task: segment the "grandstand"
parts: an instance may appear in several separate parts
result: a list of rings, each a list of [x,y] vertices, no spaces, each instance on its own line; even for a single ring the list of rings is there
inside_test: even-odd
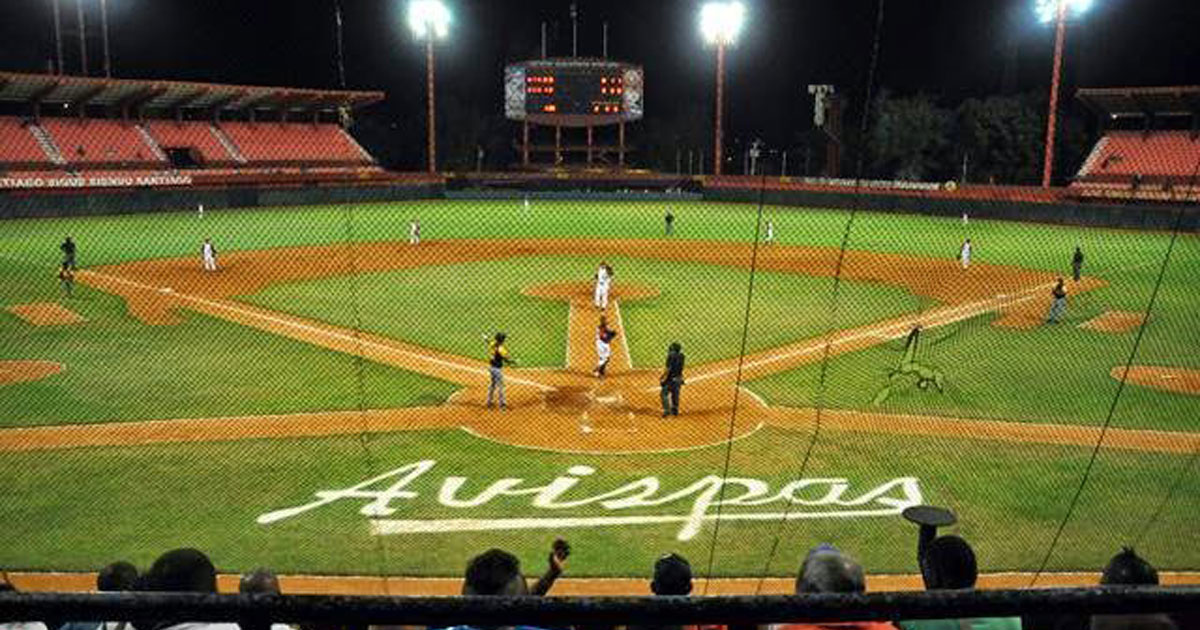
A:
[[[1152,201],[1194,201],[1200,196],[1195,165],[1200,164],[1200,136],[1197,125],[1200,120],[1200,87],[1171,87],[1167,88],[1137,88],[1083,89],[1078,92],[1078,99],[1097,116],[1104,131],[1071,185],[1071,190],[1083,198]]]
[[[38,188],[55,188],[55,182],[70,182],[79,178],[133,176],[168,181],[218,183],[297,178],[306,181],[374,178],[385,175],[373,157],[342,127],[343,113],[384,99],[381,92],[328,91],[162,81],[118,80],[0,72],[0,104],[8,115],[0,116],[0,176],[14,188],[24,181],[37,182]]]

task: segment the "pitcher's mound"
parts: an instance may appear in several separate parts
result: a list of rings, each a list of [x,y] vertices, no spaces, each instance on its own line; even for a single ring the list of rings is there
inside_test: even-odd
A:
[[[1200,370],[1193,370],[1184,368],[1151,366],[1130,366],[1127,381],[1133,384],[1159,390],[1192,395],[1200,395]],[[1126,370],[1123,366],[1113,367],[1110,373],[1112,377],[1119,380]]]
[[[0,386],[39,380],[63,371],[63,365],[58,363],[45,361],[0,361]]]
[[[83,317],[72,311],[56,303],[33,303],[8,307],[8,311],[24,320],[28,323],[37,326],[52,326],[77,324],[86,321]]]
[[[1111,333],[1124,333],[1139,327],[1144,321],[1144,314],[1139,312],[1113,311],[1106,312],[1080,325],[1080,327],[1100,332]]]

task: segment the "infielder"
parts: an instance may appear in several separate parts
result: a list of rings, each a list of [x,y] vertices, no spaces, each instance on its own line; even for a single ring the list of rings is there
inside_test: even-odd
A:
[[[217,263],[217,253],[212,243],[210,238],[206,238],[202,244],[201,251],[203,262],[203,268],[205,271],[214,272],[218,270]]]
[[[1081,248],[1081,246],[1076,246],[1072,259],[1072,274],[1074,282],[1079,282],[1081,278],[1081,273],[1085,258]]]
[[[1057,282],[1051,293],[1052,297],[1052,302],[1047,319],[1047,323],[1052,324],[1056,324],[1060,322],[1062,318],[1066,313],[1067,305],[1067,293],[1064,286],[1064,279],[1060,277]]]
[[[971,262],[972,248],[972,242],[970,238],[967,238],[963,243],[960,249],[959,256],[961,265],[964,270],[969,268]]]
[[[409,245],[420,245],[421,231],[420,222],[417,220],[411,220],[409,228]]]
[[[487,396],[486,407],[491,410],[493,403],[493,399],[497,398],[500,410],[507,409],[504,390],[503,367],[514,362],[509,356],[509,352],[505,346],[506,336],[505,332],[498,332],[489,343],[489,371],[490,379]]]
[[[597,365],[592,374],[600,379],[605,376],[606,369],[612,354],[611,341],[615,339],[618,333],[615,329],[609,328],[606,319],[603,315],[600,318],[596,333],[595,341],[595,345],[597,357]]]
[[[766,235],[764,240],[764,244],[773,244],[775,241],[775,228],[774,224],[772,220],[768,219],[766,223]]]
[[[601,262],[594,276],[594,297],[593,302],[595,307],[600,310],[606,310],[609,298],[609,294],[613,277],[613,272],[612,267],[603,262]]]

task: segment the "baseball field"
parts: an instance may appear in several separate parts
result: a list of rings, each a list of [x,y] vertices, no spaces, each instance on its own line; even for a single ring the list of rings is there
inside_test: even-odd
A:
[[[951,507],[986,572],[1046,572],[1039,584],[1065,572],[1095,571],[1122,545],[1131,545],[1162,570],[1200,570],[1200,466],[1200,327],[1196,316],[1200,245],[1196,236],[996,221],[699,202],[533,201],[428,201],[375,205],[234,210],[0,222],[0,518],[6,529],[0,568],[28,571],[90,571],[118,558],[144,565],[168,547],[193,546],[208,552],[223,572],[269,566],[282,573],[312,575],[459,576],[467,558],[490,546],[508,548],[535,572],[554,536],[572,541],[571,577],[641,577],[665,551],[687,555],[702,576],[792,576],[805,549],[829,541],[858,557],[871,574],[915,573],[916,528],[898,513],[913,504]],[[596,380],[591,277],[601,260],[615,270],[608,320],[619,330],[607,378]],[[487,337],[504,330],[515,365],[505,369],[509,411],[485,409]],[[669,343],[680,342],[687,358],[680,416],[660,418],[658,379]],[[78,245],[79,272],[70,298],[58,286],[59,243],[69,234]],[[1065,275],[1069,306],[1060,324],[1044,323],[1057,277]],[[203,272],[198,249],[206,237],[217,246],[220,271]],[[1076,245],[1086,254],[1081,280],[1069,277]],[[975,246],[969,269],[959,264],[959,246],[969,236]],[[409,221],[421,221],[424,242],[408,245]],[[775,224],[777,243],[760,243],[766,220]],[[677,218],[673,236],[662,233],[668,206]]]

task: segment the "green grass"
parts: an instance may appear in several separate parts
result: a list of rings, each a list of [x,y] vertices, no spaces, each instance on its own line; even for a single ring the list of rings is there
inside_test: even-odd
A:
[[[148,326],[127,315],[120,299],[77,285],[75,297],[60,302],[88,319],[85,324],[37,328],[0,309],[0,360],[33,359],[63,362],[66,371],[43,380],[0,387],[0,427],[285,413],[307,411],[440,404],[454,389],[452,385],[383,365],[364,362],[360,389],[357,363],[352,357],[186,311],[183,323],[173,326]],[[0,260],[0,306],[40,301],[60,301],[55,281],[36,268]]]
[[[791,575],[807,547],[830,541],[859,557],[871,573],[914,572],[916,529],[898,516],[849,519],[708,523],[692,541],[677,541],[678,524],[564,530],[370,536],[367,518],[358,512],[367,500],[346,500],[268,525],[256,524],[259,514],[312,502],[316,491],[349,487],[377,474],[429,457],[438,465],[410,487],[420,496],[391,503],[397,519],[532,517],[528,497],[503,497],[480,508],[451,509],[433,501],[443,477],[461,474],[469,479],[459,496],[472,496],[503,476],[525,479],[530,486],[545,484],[574,465],[590,465],[598,470],[563,498],[589,497],[651,474],[660,477],[664,495],[722,470],[725,452],[719,448],[674,455],[572,456],[529,452],[486,443],[459,432],[419,432],[384,435],[210,443],[0,454],[6,482],[0,492],[9,539],[22,542],[0,548],[0,566],[31,569],[90,570],[121,557],[146,566],[158,552],[180,545],[207,549],[222,570],[239,571],[266,565],[283,572],[458,576],[470,555],[496,545],[518,553],[530,574],[541,570],[549,541],[560,534],[572,541],[571,576],[645,576],[659,554],[673,550],[691,558],[699,573],[706,573],[711,552],[714,575]],[[882,437],[826,432],[803,478],[846,478],[848,499],[897,476],[917,476],[926,501],[955,508],[963,524],[954,529],[974,543],[984,571],[1036,569],[1074,490],[1090,452],[1087,448],[1023,445],[929,438]],[[1146,490],[1173,477],[1184,457],[1105,451],[1098,472],[1104,483],[1091,485],[1050,566],[1052,570],[1096,569],[1121,545],[1135,540],[1161,495]],[[793,454],[807,443],[807,434],[767,430],[738,444],[730,461],[730,475],[762,479],[776,490],[801,475]],[[1183,527],[1155,531],[1138,548],[1162,569],[1200,565],[1200,535],[1182,519],[1200,509],[1200,494],[1180,491],[1156,527]],[[618,514],[679,514],[688,511],[691,499],[669,506],[622,511]],[[557,511],[546,516],[598,516],[606,511],[593,507]],[[727,505],[726,515],[748,509]],[[778,536],[776,556],[768,555]]]
[[[517,551],[531,574],[540,569],[552,532],[429,535],[373,539],[355,504],[341,504],[265,528],[253,522],[264,511],[306,502],[316,490],[341,487],[419,458],[438,458],[439,475],[461,473],[479,481],[511,476],[546,482],[575,463],[600,469],[589,482],[605,488],[654,473],[670,488],[725,469],[725,450],[613,457],[554,455],[495,446],[455,432],[100,448],[0,455],[0,517],[13,544],[0,548],[0,567],[86,570],[124,556],[144,565],[165,548],[190,545],[209,550],[224,570],[269,565],[280,571],[459,575],[468,555],[497,544]],[[119,299],[82,289],[70,306],[89,319],[82,327],[34,328],[0,312],[0,359],[45,359],[67,363],[69,371],[40,382],[0,387],[0,423],[6,426],[289,412],[438,403],[450,386],[370,362],[361,364],[350,357],[188,312],[179,326],[146,327],[127,315]],[[1137,334],[1103,335],[1073,326],[1106,310],[1145,310],[1154,292],[1168,234],[999,222],[865,213],[856,215],[846,243],[852,249],[952,258],[965,235],[974,238],[976,261],[1066,272],[1074,245],[1084,245],[1088,273],[1107,279],[1111,286],[1072,298],[1069,324],[1027,331],[993,330],[986,315],[928,334],[923,358],[946,371],[949,387],[944,396],[903,390],[887,402],[886,411],[1089,424],[1104,422],[1116,390],[1107,370],[1129,358]],[[409,218],[420,217],[427,239],[530,237],[659,238],[664,203],[535,202],[531,217],[522,216],[519,202],[427,202],[355,206],[210,211],[203,221],[190,213],[0,222],[0,305],[54,300],[58,241],[68,233],[78,241],[83,266],[195,254],[201,239],[211,235],[223,251],[354,241],[404,240]],[[920,477],[927,502],[953,506],[986,571],[1036,568],[1082,478],[1091,449],[824,432],[805,477],[846,477],[857,487],[904,475]],[[536,258],[363,276],[352,294],[344,278],[270,289],[253,300],[343,323],[354,295],[370,329],[475,356],[481,332],[507,326],[515,351],[529,365],[561,365],[566,309],[515,295],[524,284],[587,277],[595,260]],[[894,518],[778,523],[725,523],[688,542],[676,541],[674,526],[571,531],[573,575],[645,575],[658,553],[677,549],[705,568],[712,549],[715,575],[791,574],[806,547],[829,540],[860,556],[871,572],[914,571],[915,533],[911,525]],[[1193,522],[1200,500],[1194,477],[1185,477],[1158,520],[1147,522],[1187,461],[1183,456],[1103,450],[1048,568],[1096,570],[1119,545],[1132,543],[1161,568],[1197,568],[1200,540]],[[665,339],[682,340],[692,363],[732,355],[747,288],[745,271],[625,258],[616,262],[619,280],[657,285],[665,293],[655,301],[622,305],[633,356],[638,365],[658,365]],[[896,288],[844,284],[834,312],[829,279],[761,274],[750,320],[750,350],[870,321],[915,308],[914,299]],[[1134,363],[1200,367],[1196,280],[1200,275],[1200,239],[1190,234],[1179,238]],[[828,366],[824,404],[864,409],[900,355],[895,343],[834,358]],[[798,475],[808,435],[770,429],[736,444],[730,453],[731,472],[781,483]],[[1115,427],[1200,431],[1199,399],[1128,386],[1114,412]],[[754,233],[757,209],[743,204],[669,204],[679,219],[676,238],[748,241]],[[840,210],[767,208],[783,244],[838,247],[850,215]],[[811,365],[752,384],[773,403],[806,406],[816,400],[819,371]],[[528,515],[527,498],[500,502],[471,516]],[[438,518],[461,513],[430,506],[399,517]],[[767,553],[779,535],[778,554],[768,563]],[[700,292],[697,275],[713,288]]]
[[[355,278],[333,277],[274,286],[244,299],[261,306],[350,327],[360,320],[367,331],[464,356],[480,356],[485,347],[480,338],[492,331],[503,330],[509,334],[510,348],[525,366],[562,366],[565,360],[566,304],[521,295],[522,288],[574,280],[587,281],[597,262],[591,259],[562,257],[527,257],[361,275]],[[608,262],[616,268],[617,283],[657,288],[660,296],[621,304],[625,338],[636,366],[658,366],[668,343],[676,339],[684,345],[692,364],[737,356],[741,346],[748,270],[703,264],[613,257]],[[747,347],[752,352],[819,335],[829,329],[828,305],[832,279],[771,272],[758,273]],[[860,283],[844,283],[841,288],[850,306],[842,311],[839,326],[853,326],[912,311],[927,302],[897,287]],[[357,313],[344,307],[353,295],[358,297]],[[576,316],[595,318],[589,311]]]
[[[1124,388],[1118,406],[1112,407],[1120,383],[1110,376],[1110,370],[1129,361],[1137,340],[1137,330],[1121,334],[1107,334],[1077,327],[1105,310],[1146,310],[1160,268],[1148,267],[1106,275],[1112,286],[1072,298],[1066,323],[1023,331],[999,329],[988,325],[993,316],[984,316],[926,334],[920,360],[944,371],[947,385],[944,395],[909,387],[898,391],[881,407],[884,411],[1027,421],[1101,425],[1113,409],[1113,427],[1200,431],[1200,397],[1154,390],[1132,385]],[[1167,268],[1150,322],[1131,362],[1136,365],[1160,365],[1200,369],[1200,327],[1197,322],[1194,280],[1200,272],[1200,249],[1191,238],[1180,241]],[[843,408],[870,408],[871,401],[885,383],[887,370],[899,362],[903,345],[897,341],[832,359],[826,373],[825,405]],[[750,387],[775,404],[811,407],[817,399],[821,366],[812,365],[759,380]]]

